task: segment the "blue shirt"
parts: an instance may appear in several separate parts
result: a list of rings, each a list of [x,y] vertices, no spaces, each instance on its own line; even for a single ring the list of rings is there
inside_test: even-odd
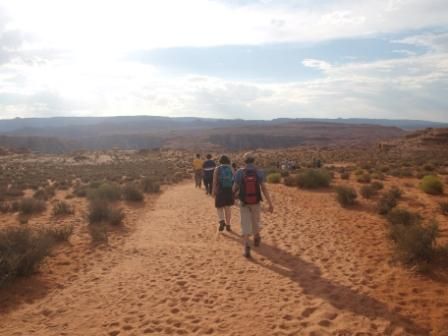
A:
[[[257,173],[257,177],[260,182],[260,184],[265,182],[265,175],[263,171],[259,169],[256,168],[254,164],[248,164],[247,163],[246,168],[242,168],[237,171],[234,177],[234,182],[239,186],[241,185],[244,173],[244,169],[255,169]]]

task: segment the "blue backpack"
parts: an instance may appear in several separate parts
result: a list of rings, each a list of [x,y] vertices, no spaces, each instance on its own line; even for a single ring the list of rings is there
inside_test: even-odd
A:
[[[231,167],[226,165],[223,165],[219,167],[219,183],[221,188],[232,188],[233,184],[233,172]]]

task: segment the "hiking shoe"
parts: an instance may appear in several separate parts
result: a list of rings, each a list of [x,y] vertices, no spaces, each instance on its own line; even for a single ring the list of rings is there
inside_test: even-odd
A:
[[[231,230],[231,229],[230,225],[226,225],[225,227],[227,232],[230,232]]]
[[[223,231],[226,225],[224,220],[222,220],[219,222],[219,226],[218,230],[221,232]]]
[[[261,236],[258,234],[254,236],[254,246],[256,247],[260,246],[261,240]]]
[[[246,258],[251,258],[251,251],[250,253],[251,249],[250,246],[246,245],[244,249],[243,257],[244,256]]]

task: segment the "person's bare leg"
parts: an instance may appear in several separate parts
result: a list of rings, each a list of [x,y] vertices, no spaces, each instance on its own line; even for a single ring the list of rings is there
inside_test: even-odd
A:
[[[246,234],[242,235],[242,236],[244,248],[244,255],[246,258],[250,258],[251,257],[250,252],[250,248],[249,235],[247,234]]]
[[[231,222],[231,208],[230,206],[226,206],[224,209],[225,213],[226,225],[226,230],[229,231],[231,230],[230,226]]]
[[[225,219],[225,208],[223,207],[219,207],[221,208],[217,208],[217,211],[219,220],[219,224],[218,231],[223,231],[225,227],[226,224]]]

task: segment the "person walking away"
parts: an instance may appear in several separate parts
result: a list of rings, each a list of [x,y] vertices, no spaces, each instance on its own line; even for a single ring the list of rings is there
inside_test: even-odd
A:
[[[216,166],[216,165],[215,161],[210,158],[212,158],[211,154],[207,154],[206,158],[208,159],[203,163],[203,176],[204,184],[206,191],[207,196],[212,194],[213,176],[214,170]]]
[[[202,184],[202,173],[203,165],[204,161],[200,158],[200,154],[196,154],[196,158],[193,161],[193,166],[195,183],[195,187],[197,188],[201,188]]]
[[[232,188],[233,186],[233,171],[230,160],[226,155],[222,155],[219,160],[219,166],[214,170],[213,183],[213,195],[215,198],[215,206],[217,210],[219,221],[219,225],[218,229],[221,233],[225,227],[226,231],[231,231],[231,207],[234,203],[234,197]]]
[[[241,227],[244,250],[244,255],[247,259],[251,257],[251,249],[249,240],[249,236],[253,235],[253,245],[256,247],[260,245],[261,241],[260,231],[261,227],[261,209],[260,202],[265,198],[269,206],[269,212],[274,212],[273,204],[265,182],[264,173],[255,167],[255,155],[251,152],[244,154],[245,167],[238,170],[234,178],[233,192],[239,196],[240,202],[240,207]]]

